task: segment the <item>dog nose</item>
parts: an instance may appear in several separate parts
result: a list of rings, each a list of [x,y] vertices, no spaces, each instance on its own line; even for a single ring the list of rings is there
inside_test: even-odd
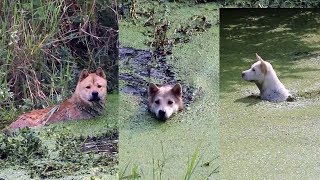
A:
[[[92,93],[93,98],[94,97],[98,97],[98,92],[94,91]]]
[[[159,110],[158,115],[160,119],[165,119],[166,112],[162,110]]]
[[[244,77],[245,73],[243,71],[242,73],[242,77]]]

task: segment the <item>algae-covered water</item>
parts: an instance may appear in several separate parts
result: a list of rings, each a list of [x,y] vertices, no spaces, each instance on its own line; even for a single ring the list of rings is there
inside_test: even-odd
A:
[[[121,177],[141,177],[141,179],[184,179],[188,171],[188,167],[192,162],[192,157],[196,158],[195,167],[191,177],[195,179],[201,179],[209,177],[213,178],[218,176],[219,163],[218,148],[218,121],[217,117],[218,103],[218,62],[219,58],[218,47],[219,38],[217,22],[218,20],[218,12],[215,4],[209,3],[205,4],[183,3],[170,3],[166,2],[160,5],[154,7],[165,9],[165,16],[170,23],[170,29],[168,32],[168,38],[174,36],[174,30],[180,25],[184,26],[191,22],[193,17],[198,16],[205,16],[213,26],[200,33],[190,36],[190,42],[175,45],[172,50],[172,55],[167,56],[167,62],[171,65],[177,79],[198,89],[201,89],[201,94],[189,106],[166,122],[160,122],[152,117],[141,103],[143,97],[127,94],[121,94],[120,101],[120,151],[119,172]],[[139,49],[150,49],[144,44],[144,40],[150,39],[144,35],[148,28],[139,23],[133,23],[127,20],[121,20],[119,23],[120,45],[124,47],[129,47]],[[122,69],[126,69],[120,66],[120,75]]]
[[[220,50],[220,108],[219,112],[220,128],[219,136],[221,157],[221,178],[226,179],[312,179],[320,176],[319,165],[320,132],[319,113],[320,103],[319,99],[320,71],[320,15],[316,10],[304,9],[221,9],[220,14]],[[260,93],[255,84],[241,80],[241,72],[249,68],[255,61],[255,52],[272,64],[279,78],[290,92],[298,98],[294,102],[272,103],[255,98],[249,95]]]

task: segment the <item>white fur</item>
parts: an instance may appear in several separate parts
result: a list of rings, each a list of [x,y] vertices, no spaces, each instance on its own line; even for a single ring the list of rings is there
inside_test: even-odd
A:
[[[178,103],[170,91],[171,91],[172,87],[170,86],[162,86],[164,87],[159,87],[159,89],[158,93],[155,97],[154,102],[153,101],[150,105],[150,111],[154,113],[158,118],[160,117],[159,113],[160,111],[164,111],[165,113],[165,119],[168,119],[171,115],[175,113],[179,110],[179,106]],[[168,101],[172,101],[173,103],[169,105],[168,102]],[[159,100],[159,104],[154,103]]]
[[[256,53],[257,61],[257,62],[252,65],[250,69],[247,70],[242,72],[242,76],[244,80],[248,81],[253,82],[256,84],[260,91],[260,95],[261,99],[266,100],[273,102],[279,102],[286,101],[290,95],[288,91],[280,81],[277,76],[275,71],[270,63],[265,61],[257,54]],[[266,66],[266,73],[262,73],[261,65],[263,62]]]

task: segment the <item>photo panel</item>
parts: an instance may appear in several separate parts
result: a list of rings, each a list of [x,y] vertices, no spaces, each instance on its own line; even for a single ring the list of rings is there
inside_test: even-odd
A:
[[[257,179],[261,178],[272,179],[294,179],[319,177],[318,165],[319,133],[319,81],[320,63],[319,59],[320,15],[318,9],[220,9],[220,105],[219,114],[220,120],[219,134],[221,162],[221,178],[226,179]]]
[[[0,30],[1,34],[0,49],[0,179],[115,179],[118,167],[118,110],[119,104],[118,81],[118,25],[115,1],[106,0],[85,2],[76,0],[72,1],[19,1],[5,0],[0,2],[1,9],[0,18]]]
[[[218,76],[219,46],[218,7],[212,3],[197,3],[193,1],[172,2],[142,1],[136,1],[135,6],[130,6],[130,11],[125,11],[119,20],[120,58],[119,86],[121,95],[120,118],[120,145],[119,178],[161,179],[188,179],[217,178],[219,169],[218,142],[218,93],[219,87]],[[124,1],[123,6],[125,10],[127,5]]]

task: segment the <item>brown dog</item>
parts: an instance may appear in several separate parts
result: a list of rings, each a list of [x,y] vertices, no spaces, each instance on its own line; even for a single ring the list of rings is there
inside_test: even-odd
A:
[[[104,111],[106,95],[107,83],[106,76],[102,69],[98,68],[95,73],[89,73],[88,70],[83,70],[80,75],[79,80],[74,93],[72,97],[64,102],[58,105],[44,109],[34,110],[28,113],[20,115],[17,120],[12,123],[9,127],[14,129],[18,128],[31,127],[37,127],[45,125],[50,123],[70,120],[85,119],[89,119],[101,115]]]

